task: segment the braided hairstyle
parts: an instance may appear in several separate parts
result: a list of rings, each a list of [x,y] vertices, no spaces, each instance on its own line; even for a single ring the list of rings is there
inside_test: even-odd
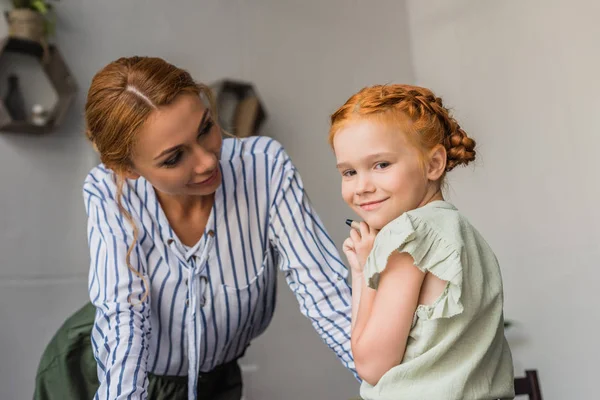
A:
[[[377,116],[382,116],[408,124],[409,138],[424,151],[432,149],[436,145],[441,144],[445,147],[447,155],[446,172],[459,165],[466,165],[475,159],[475,141],[467,136],[465,132],[443,104],[441,99],[428,89],[416,86],[396,84],[394,85],[377,85],[364,88],[349,98],[346,103],[331,115],[331,126],[329,134],[329,142],[332,147],[335,134],[349,122],[353,120]]]

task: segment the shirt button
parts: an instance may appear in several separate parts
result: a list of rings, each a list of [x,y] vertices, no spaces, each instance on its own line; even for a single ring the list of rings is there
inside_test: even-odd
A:
[[[209,236],[214,237],[215,235],[214,231],[213,230],[209,230],[208,233]]]
[[[339,281],[343,280],[343,276],[339,275],[338,274],[337,280]]]
[[[170,245],[174,242],[174,239],[171,238],[167,240],[167,244]]]

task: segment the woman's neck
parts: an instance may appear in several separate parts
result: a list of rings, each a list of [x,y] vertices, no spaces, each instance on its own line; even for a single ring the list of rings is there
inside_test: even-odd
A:
[[[157,193],[157,198],[172,229],[183,244],[190,247],[194,246],[201,238],[208,222],[211,213],[215,195],[213,194],[206,196],[173,196]]]
[[[193,196],[187,195],[177,196],[169,195],[156,191],[156,194],[163,210],[168,217],[174,217],[178,219],[185,218],[195,215],[200,214],[210,213],[214,203],[214,193],[206,196]]]

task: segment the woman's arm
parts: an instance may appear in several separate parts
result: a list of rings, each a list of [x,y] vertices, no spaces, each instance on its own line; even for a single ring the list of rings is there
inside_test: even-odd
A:
[[[364,281],[358,309],[356,322],[352,334],[352,349],[358,374],[363,379],[371,385],[375,385],[385,373],[395,366],[400,364],[403,358],[414,314],[418,304],[419,295],[425,274],[414,265],[413,258],[407,253],[394,252],[389,258],[386,268],[380,275],[377,290],[369,289]]]
[[[299,302],[302,313],[310,319],[314,327],[326,343],[336,354],[345,366],[355,373],[353,360],[350,349],[351,311],[351,290],[346,280],[348,272],[340,258],[337,250],[306,195],[301,177],[282,147],[277,144],[278,149],[272,163],[272,171],[269,190],[272,199],[270,209],[269,238],[278,250],[280,268],[286,275],[287,282]]]
[[[89,279],[89,291],[90,299],[97,309],[95,323],[91,339],[97,361],[100,384],[96,399],[145,399],[147,395],[147,382],[146,369],[150,329],[150,313],[149,298],[146,294],[148,279],[143,279],[147,274],[144,258],[140,253],[139,247],[135,246],[130,257],[130,264],[137,274],[130,270],[126,262],[126,254],[133,237],[131,224],[121,215],[111,194],[103,187],[98,184],[86,182],[84,189],[84,196],[88,218],[88,235],[91,261]]]

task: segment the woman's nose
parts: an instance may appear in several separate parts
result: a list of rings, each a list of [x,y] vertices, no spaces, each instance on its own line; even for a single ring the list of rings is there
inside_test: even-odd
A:
[[[194,150],[194,160],[195,164],[194,166],[194,170],[198,175],[202,175],[208,172],[212,172],[216,166],[217,162],[217,156],[200,145],[197,145]]]

